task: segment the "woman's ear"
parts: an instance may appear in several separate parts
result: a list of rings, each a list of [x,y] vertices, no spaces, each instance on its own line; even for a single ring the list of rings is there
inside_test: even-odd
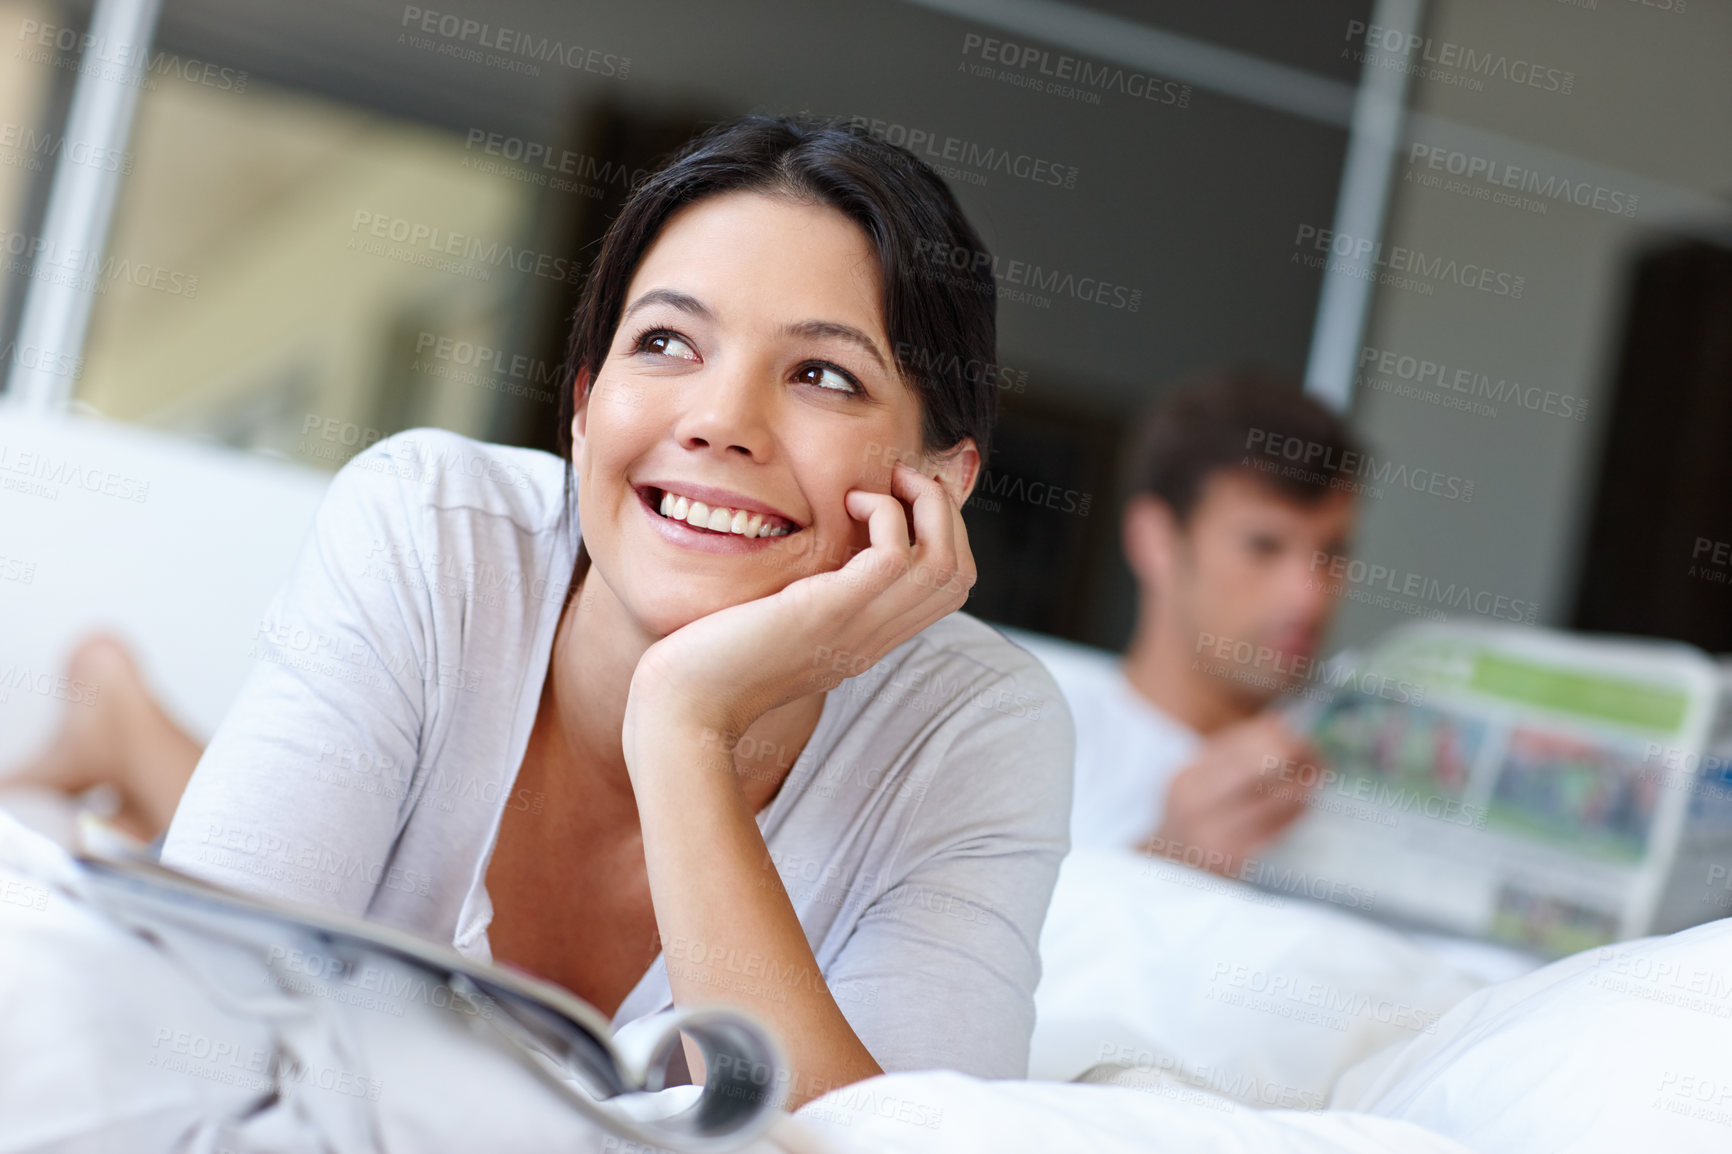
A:
[[[978,478],[980,467],[980,455],[976,444],[970,436],[942,454],[928,454],[921,470],[929,475],[935,474],[957,508],[961,508],[967,501]]]
[[[572,444],[572,455],[574,462],[581,454],[585,440],[587,416],[587,406],[590,389],[591,375],[589,369],[582,368],[577,371],[572,386],[574,393],[574,409],[571,426]]]

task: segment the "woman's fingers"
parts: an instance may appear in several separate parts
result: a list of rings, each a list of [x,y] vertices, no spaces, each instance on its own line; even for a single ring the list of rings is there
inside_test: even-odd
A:
[[[912,505],[915,531],[914,552],[932,574],[933,585],[942,589],[951,582],[956,569],[956,537],[958,528],[953,506],[941,483],[899,463],[892,472],[892,492]]]
[[[898,641],[913,635],[964,604],[975,579],[973,561],[967,545],[966,530],[947,490],[936,480],[908,469],[893,474],[893,487],[898,497],[912,505],[916,536],[903,578],[896,589],[897,610],[881,623]]]
[[[855,519],[867,522],[870,547],[850,559],[839,572],[853,583],[863,584],[875,594],[890,586],[908,567],[912,546],[908,539],[907,520],[901,504],[893,495],[853,489],[845,496],[845,506]]]
[[[961,605],[974,582],[975,572],[961,515],[940,483],[900,464],[892,469],[892,493],[853,489],[843,499],[850,516],[867,524],[870,545],[831,575],[851,590],[853,624],[862,631],[853,642],[862,653],[871,653],[873,660]],[[909,541],[909,515],[904,503],[912,509],[914,540]]]
[[[977,572],[967,538],[966,524],[960,509],[940,482],[908,469],[894,478],[898,493],[913,504],[917,536],[914,547],[917,569],[922,569],[922,578],[942,591],[961,595],[964,600],[976,581]]]

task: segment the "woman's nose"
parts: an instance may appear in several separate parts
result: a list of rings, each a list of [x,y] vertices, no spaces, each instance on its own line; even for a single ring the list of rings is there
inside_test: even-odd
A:
[[[688,403],[679,419],[676,434],[682,446],[695,450],[705,448],[739,452],[755,460],[764,459],[773,440],[772,423],[773,392],[764,369],[744,362],[732,367],[718,367],[690,392]]]

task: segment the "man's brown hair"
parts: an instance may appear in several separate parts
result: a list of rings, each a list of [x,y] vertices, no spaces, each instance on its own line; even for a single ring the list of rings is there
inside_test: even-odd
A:
[[[1210,475],[1231,471],[1252,477],[1288,499],[1307,506],[1321,500],[1351,474],[1361,450],[1343,419],[1304,392],[1298,380],[1259,366],[1241,366],[1194,378],[1164,393],[1145,412],[1129,442],[1121,477],[1124,499],[1147,493],[1165,501],[1181,525],[1187,522]]]

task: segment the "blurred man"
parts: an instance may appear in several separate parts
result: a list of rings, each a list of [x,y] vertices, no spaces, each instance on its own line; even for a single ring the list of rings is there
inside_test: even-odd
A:
[[[1078,746],[1072,844],[1132,847],[1230,875],[1303,813],[1315,775],[1271,773],[1270,766],[1316,763],[1316,757],[1269,706],[1279,693],[1319,673],[1317,652],[1337,603],[1327,563],[1347,550],[1355,514],[1352,474],[1359,452],[1340,418],[1301,393],[1297,383],[1251,370],[1222,374],[1164,396],[1143,421],[1126,462],[1122,546],[1138,584],[1138,612],[1129,649],[1117,663],[1103,662],[1091,651],[1048,641],[1028,644],[1053,671],[1075,716]]]

